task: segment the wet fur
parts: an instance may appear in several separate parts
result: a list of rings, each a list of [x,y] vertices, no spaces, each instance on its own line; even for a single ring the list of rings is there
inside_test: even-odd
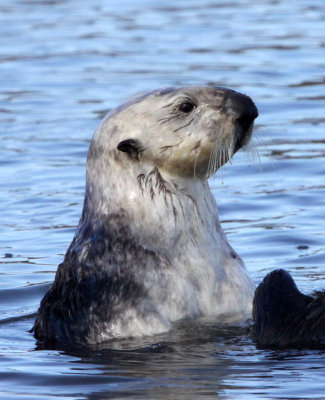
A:
[[[189,88],[185,89],[168,89],[141,96],[116,109],[105,118],[95,133],[88,152],[86,189],[83,211],[75,236],[62,263],[58,268],[53,285],[42,300],[34,327],[35,337],[41,340],[70,341],[86,343],[98,343],[112,338],[155,334],[169,329],[173,321],[200,316],[216,317],[224,313],[233,313],[246,319],[250,314],[254,287],[247,274],[244,264],[228,243],[219,223],[215,200],[209,189],[207,180],[243,143],[249,141],[252,128],[244,129],[235,122],[247,108],[252,114],[248,118],[250,125],[258,113],[250,98],[229,90],[213,88]],[[197,102],[197,108],[190,116],[182,115],[178,108],[180,103],[190,96]],[[224,108],[220,112],[220,103]]]
[[[295,347],[325,347],[325,292],[320,292],[313,296],[308,296],[301,293],[298,289],[290,274],[284,270],[275,270],[266,276],[256,290],[253,305],[253,315],[255,326],[255,332],[257,344],[261,347],[278,347],[282,348]]]

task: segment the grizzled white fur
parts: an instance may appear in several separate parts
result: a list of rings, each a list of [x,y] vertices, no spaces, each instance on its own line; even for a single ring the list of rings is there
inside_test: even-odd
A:
[[[86,190],[83,213],[74,239],[58,272],[52,288],[42,301],[34,328],[35,336],[41,339],[68,340],[96,343],[113,338],[156,334],[170,329],[172,322],[184,318],[208,317],[215,318],[223,314],[233,314],[244,319],[250,316],[254,287],[240,258],[229,245],[219,223],[216,203],[206,180],[242,146],[248,143],[257,112],[253,103],[248,97],[226,89],[195,87],[157,91],[137,98],[111,112],[102,122],[95,133],[88,153]]]

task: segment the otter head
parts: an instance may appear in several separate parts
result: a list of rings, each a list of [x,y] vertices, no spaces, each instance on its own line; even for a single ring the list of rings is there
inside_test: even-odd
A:
[[[113,111],[104,121],[98,134],[100,143],[115,153],[115,160],[124,163],[131,163],[133,167],[142,166],[156,167],[160,171],[173,176],[206,178],[215,173],[217,169],[228,161],[236,151],[249,142],[251,136],[254,119],[258,116],[257,109],[252,100],[247,96],[228,89],[209,87],[190,87],[177,89],[173,88],[152,92],[134,99]]]

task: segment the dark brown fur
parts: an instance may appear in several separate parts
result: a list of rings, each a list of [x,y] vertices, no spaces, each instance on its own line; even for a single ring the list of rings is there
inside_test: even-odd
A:
[[[161,263],[156,254],[135,243],[130,236],[128,227],[123,224],[123,210],[120,215],[110,215],[95,230],[84,221],[81,235],[75,237],[66,254],[63,262],[58,268],[53,285],[41,302],[33,330],[36,338],[40,339],[81,342],[92,342],[91,338],[96,336],[104,330],[105,324],[111,320],[121,309],[140,301],[146,294],[141,277],[141,269],[158,267]],[[116,265],[122,266],[118,269],[111,267]],[[86,256],[81,255],[86,252]]]
[[[320,292],[313,296],[306,296],[299,291],[291,276],[287,271],[281,270],[275,270],[266,276],[256,290],[253,303],[253,316],[255,325],[256,341],[260,347],[321,347],[325,346],[325,296],[324,292]]]

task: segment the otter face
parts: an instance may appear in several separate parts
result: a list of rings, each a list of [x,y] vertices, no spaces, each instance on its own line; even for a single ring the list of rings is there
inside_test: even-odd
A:
[[[168,89],[151,93],[126,105],[122,110],[112,116],[114,118],[119,115],[124,121],[118,124],[124,128],[120,131],[118,144],[115,141],[115,148],[122,152],[121,157],[129,157],[131,162],[149,163],[161,170],[173,175],[203,178],[213,175],[217,169],[227,162],[240,148],[248,143],[252,134],[253,123],[258,114],[256,106],[251,99],[247,96],[228,89],[208,87],[191,87],[178,89]]]

